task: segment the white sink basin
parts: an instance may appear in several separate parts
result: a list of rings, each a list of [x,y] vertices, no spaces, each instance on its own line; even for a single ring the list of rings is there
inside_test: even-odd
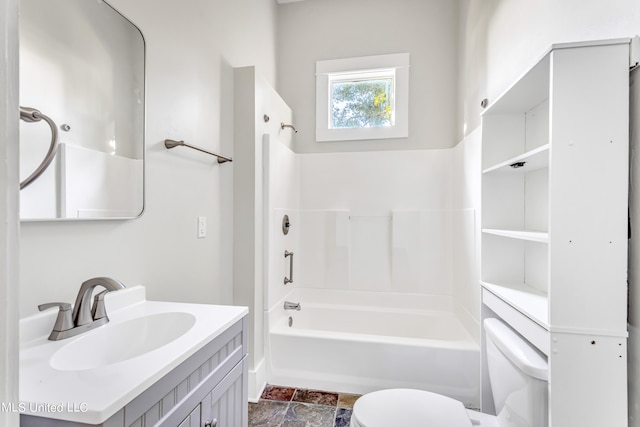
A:
[[[50,361],[51,366],[55,369],[63,371],[74,371],[94,369],[125,361],[157,349],[171,342],[180,337],[194,326],[196,319],[193,314],[181,312],[167,312],[154,314],[132,319],[118,323],[108,324],[77,339],[64,346],[54,353]]]
[[[24,404],[26,415],[63,420],[84,425],[101,425],[142,393],[248,314],[248,308],[218,305],[147,301],[143,287],[137,286],[106,294],[105,302],[111,321],[105,325],[68,339],[57,341],[47,340],[57,315],[53,309],[20,319],[20,402]],[[61,402],[82,403],[82,410],[53,411]]]

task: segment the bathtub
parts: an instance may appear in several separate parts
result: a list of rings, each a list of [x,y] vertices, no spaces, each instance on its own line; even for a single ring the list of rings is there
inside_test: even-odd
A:
[[[409,295],[375,292],[337,291],[313,289],[294,289],[285,300],[301,303],[301,311],[285,310],[282,302],[266,313],[267,341],[267,381],[271,384],[362,394],[384,388],[416,388],[443,394],[461,401],[468,407],[479,408],[480,347],[455,315],[451,298],[444,296]]]

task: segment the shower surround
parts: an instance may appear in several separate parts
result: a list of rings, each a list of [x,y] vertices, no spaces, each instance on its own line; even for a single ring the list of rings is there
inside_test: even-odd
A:
[[[265,135],[263,142],[263,166],[265,229],[265,348],[267,379],[269,383],[361,393],[388,387],[415,387],[446,394],[473,406],[479,405],[479,381],[476,374],[479,364],[479,339],[476,246],[478,198],[476,168],[479,145],[477,135],[473,134],[454,149],[315,154],[295,154],[276,139]],[[289,259],[284,257],[285,250],[294,253],[294,282],[285,285],[283,279],[290,274]],[[283,308],[284,300],[301,303],[302,311],[294,313]],[[282,217],[289,216],[290,230],[285,236],[282,231]]]

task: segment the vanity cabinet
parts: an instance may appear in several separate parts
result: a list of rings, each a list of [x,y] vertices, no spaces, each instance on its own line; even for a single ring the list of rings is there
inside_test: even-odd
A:
[[[549,426],[578,426],[627,425],[627,281],[629,110],[629,39],[554,45],[536,65],[484,111],[482,119],[482,218],[481,255],[482,317],[501,317],[547,356],[549,365]],[[483,369],[483,410],[492,412],[493,406],[485,365]]]
[[[221,382],[215,389],[208,393],[205,397],[188,417],[179,424],[180,427],[224,427],[247,426],[247,397],[243,393],[248,389],[244,385],[247,376],[242,374],[247,370],[247,364],[245,359],[242,363],[237,365]]]
[[[227,329],[143,392],[110,418],[100,425],[104,427],[178,427],[194,426],[205,427],[246,427],[248,423],[247,352],[247,321],[245,316]],[[84,427],[89,425],[32,416],[21,415],[21,427],[35,427],[39,426],[56,427]],[[105,381],[117,381],[117,378],[105,378]]]

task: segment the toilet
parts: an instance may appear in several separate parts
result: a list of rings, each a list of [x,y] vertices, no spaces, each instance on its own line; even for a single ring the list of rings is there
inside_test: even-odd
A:
[[[544,355],[499,319],[490,318],[484,320],[488,372],[497,416],[466,409],[461,402],[445,396],[421,390],[405,389],[388,389],[365,394],[356,401],[351,418],[350,427],[388,427],[392,426],[415,427],[469,427],[474,426],[497,427],[547,427],[548,401],[548,364]]]

